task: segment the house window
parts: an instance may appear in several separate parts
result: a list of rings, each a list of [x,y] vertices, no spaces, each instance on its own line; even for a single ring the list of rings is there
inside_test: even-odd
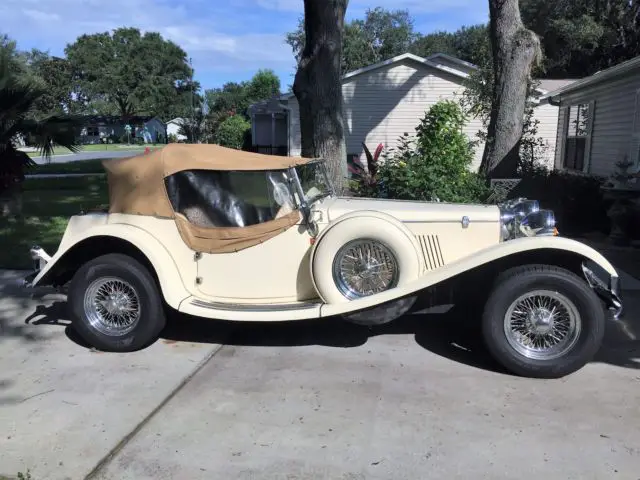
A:
[[[87,136],[98,136],[99,134],[99,128],[96,126],[88,126],[87,129]]]
[[[565,139],[565,147],[563,165],[565,168],[583,171],[587,163],[588,157],[588,145],[590,136],[591,122],[593,104],[586,103],[569,106],[568,110],[568,121]]]

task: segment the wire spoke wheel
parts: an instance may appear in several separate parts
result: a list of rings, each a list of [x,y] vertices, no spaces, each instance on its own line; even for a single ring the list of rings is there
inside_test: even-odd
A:
[[[93,281],[85,291],[84,300],[84,315],[92,327],[104,335],[113,336],[123,336],[129,333],[135,328],[141,317],[141,305],[138,293],[131,284],[119,278],[113,277],[103,277]]]
[[[573,302],[564,295],[556,291],[546,290],[536,290],[522,295],[512,302],[504,317],[504,330],[507,340],[512,348],[525,357],[536,360],[552,360],[563,356],[573,348],[579,338],[581,330],[581,319],[577,308]]]
[[[384,291],[397,286],[399,275],[398,263],[395,256],[389,248],[381,242],[373,240],[357,240],[348,243],[340,249],[334,260],[333,275],[336,286],[345,297],[351,299],[360,298]]]

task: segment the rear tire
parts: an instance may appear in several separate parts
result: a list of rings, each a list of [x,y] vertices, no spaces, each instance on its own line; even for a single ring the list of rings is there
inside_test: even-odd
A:
[[[575,372],[592,360],[602,344],[606,319],[604,308],[599,298],[586,282],[572,272],[558,267],[543,265],[529,265],[510,269],[499,276],[485,305],[482,322],[483,337],[490,354],[509,371],[518,375],[535,378],[559,378]]]
[[[76,273],[69,284],[68,301],[73,328],[87,343],[99,350],[114,352],[128,352],[138,350],[156,341],[166,322],[162,301],[155,280],[145,267],[132,257],[120,254],[106,254],[86,263]]]

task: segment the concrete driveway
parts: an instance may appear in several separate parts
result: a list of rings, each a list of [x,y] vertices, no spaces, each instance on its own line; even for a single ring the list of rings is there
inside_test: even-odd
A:
[[[174,315],[161,340],[143,352],[124,355],[95,353],[81,345],[66,325],[63,297],[55,295],[32,299],[18,297],[7,273],[0,295],[0,365],[0,476],[30,469],[34,480],[98,478],[103,479],[399,479],[538,478],[567,479],[640,478],[640,284],[626,282],[626,323],[609,325],[606,344],[595,362],[568,378],[543,382],[503,374],[483,351],[467,320],[449,314],[414,316],[371,330],[333,321],[237,325]]]

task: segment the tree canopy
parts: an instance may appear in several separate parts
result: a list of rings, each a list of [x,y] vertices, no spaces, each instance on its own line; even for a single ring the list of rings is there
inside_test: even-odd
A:
[[[544,70],[549,77],[562,78],[584,77],[634,57],[640,54],[640,2],[635,0],[558,0],[551,2],[544,0],[520,0],[520,10],[524,25],[540,36],[545,57]]]
[[[547,0],[519,0],[523,24],[541,37],[544,58],[536,73],[547,78],[573,78],[586,76],[634,57],[640,54],[640,3],[636,0],[559,0],[551,2]],[[435,53],[445,53],[481,66],[491,65],[491,58],[488,23],[464,26],[454,31],[437,31],[423,34],[415,31],[413,19],[408,10],[387,10],[379,7],[366,11],[364,19],[356,19],[345,24],[341,64],[343,72],[354,70],[409,52],[425,57]],[[286,41],[291,47],[294,55],[298,61],[304,45],[303,19],[299,20],[298,29],[286,35]]]
[[[68,59],[74,67],[78,88],[82,96],[90,102],[101,101],[111,106],[116,114],[126,117],[138,114],[151,114],[167,117],[175,113],[176,104],[186,104],[191,89],[195,87],[191,82],[193,72],[187,60],[187,53],[173,42],[163,39],[159,33],[147,32],[143,34],[136,28],[120,28],[110,32],[81,35],[74,43],[67,46],[65,52]]]
[[[248,108],[253,103],[280,95],[280,79],[272,70],[264,69],[258,71],[249,81],[225,83],[221,88],[207,89],[204,95],[205,110],[207,111],[207,131],[205,136],[214,141],[219,138],[218,131],[221,125],[230,117],[238,115],[246,121],[249,120]],[[230,125],[239,125],[234,121]]]

